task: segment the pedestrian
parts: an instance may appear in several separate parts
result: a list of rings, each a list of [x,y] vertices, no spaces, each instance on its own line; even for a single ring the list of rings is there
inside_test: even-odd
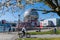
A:
[[[11,27],[9,27],[9,32],[11,32]]]
[[[9,30],[7,31],[11,32],[11,26],[12,25],[8,24]]]
[[[54,32],[56,35],[56,27],[54,27]]]
[[[15,28],[13,28],[13,33],[15,30]]]

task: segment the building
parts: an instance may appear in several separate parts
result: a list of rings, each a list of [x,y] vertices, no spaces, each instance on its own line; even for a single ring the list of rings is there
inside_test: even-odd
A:
[[[39,22],[42,23],[43,26],[54,27],[55,26],[59,27],[60,25],[60,19],[58,18],[52,18],[50,19],[46,19],[42,21]]]
[[[14,22],[9,22],[5,20],[1,20],[0,23],[0,32],[8,31],[11,26],[11,28],[13,30],[12,28],[15,27],[16,27],[16,23]]]
[[[38,20],[39,16],[37,11],[35,9],[31,9],[27,11],[24,13],[24,21],[28,26],[33,27],[37,27],[38,25]],[[29,26],[29,24],[30,24],[30,25]]]
[[[25,26],[27,29],[31,29],[38,26],[38,23],[40,25],[38,21],[39,16],[37,11],[34,9],[29,9],[31,10],[27,10],[24,14],[24,21],[22,23],[21,20],[19,25],[17,25],[17,28],[19,26],[19,28],[21,28]]]

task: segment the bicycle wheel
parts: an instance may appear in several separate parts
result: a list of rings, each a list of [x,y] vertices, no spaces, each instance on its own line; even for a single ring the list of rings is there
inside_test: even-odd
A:
[[[32,36],[28,33],[26,33],[26,38],[30,38]]]
[[[23,34],[21,34],[20,33],[19,38],[23,38]]]

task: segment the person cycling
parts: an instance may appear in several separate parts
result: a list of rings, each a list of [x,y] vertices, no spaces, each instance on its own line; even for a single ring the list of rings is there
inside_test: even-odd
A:
[[[26,28],[24,27],[22,27],[22,32],[24,37],[26,33]]]
[[[22,26],[22,34],[24,34],[19,36],[21,37],[25,37],[30,38],[30,34],[28,33],[27,33],[25,25],[23,28]]]

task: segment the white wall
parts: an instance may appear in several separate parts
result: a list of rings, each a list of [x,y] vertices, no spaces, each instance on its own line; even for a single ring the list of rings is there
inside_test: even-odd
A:
[[[48,24],[48,20],[43,20],[45,21],[40,21],[40,24],[41,22],[43,26],[47,26]]]
[[[47,19],[43,21],[40,21],[40,24],[41,22],[43,26],[48,26],[48,22],[51,21],[55,24],[53,25],[57,25],[56,20],[56,18],[51,18],[53,19]]]
[[[46,20],[51,21],[55,24],[53,25],[57,25],[56,20],[56,18],[51,18],[53,19],[48,19]]]

